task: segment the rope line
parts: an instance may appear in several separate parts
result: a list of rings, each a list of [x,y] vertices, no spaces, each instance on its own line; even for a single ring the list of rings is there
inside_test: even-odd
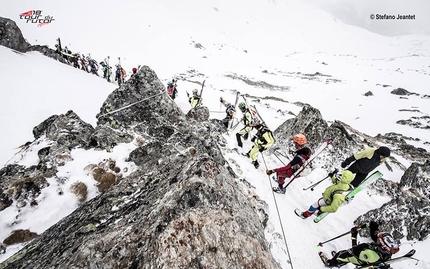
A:
[[[273,154],[285,167],[285,163],[280,159],[276,153],[278,152],[274,151],[273,150]]]
[[[281,228],[282,234],[283,235],[286,248],[288,257],[290,261],[290,264],[292,269],[294,268],[293,266],[291,257],[285,234],[284,230],[283,225],[279,211],[278,205],[276,199],[274,192],[272,191],[273,200],[274,200],[277,213]],[[263,159],[264,164],[267,171],[267,166],[263,153],[261,155]],[[270,177],[270,175],[268,175],[271,189],[273,189],[272,183]]]
[[[160,93],[141,100],[128,105],[123,107],[106,113],[99,116],[98,118],[99,118],[115,113],[125,109],[142,102],[153,98],[159,95],[161,95],[165,93],[163,92]]]

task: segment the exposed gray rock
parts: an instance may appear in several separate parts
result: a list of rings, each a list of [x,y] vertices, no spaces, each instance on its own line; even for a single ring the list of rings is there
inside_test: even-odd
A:
[[[428,116],[422,116],[418,117],[411,117],[410,119],[404,120],[400,120],[396,121],[397,124],[406,125],[410,126],[414,128],[423,129],[430,129],[430,117]],[[425,124],[426,123],[428,124]]]
[[[403,95],[401,96],[408,95],[418,95],[420,94],[410,92],[405,89],[401,88],[399,88],[392,90],[391,93],[397,95]]]
[[[390,181],[380,180],[375,183],[374,187],[378,193],[392,197],[393,199],[379,208],[372,210],[358,218],[355,222],[357,224],[367,221],[374,220],[378,222],[382,225],[381,230],[389,232],[397,239],[405,238],[409,240],[417,240],[421,241],[427,238],[430,232],[430,183],[429,179],[430,165],[429,161],[423,164],[413,163],[405,172],[399,184]],[[368,231],[363,231],[363,234],[368,235]]]
[[[370,91],[367,92],[363,95],[368,96],[373,96],[373,93]]]
[[[29,47],[27,51],[37,51],[46,56],[61,62],[67,64],[68,64],[68,62],[66,58],[61,54],[58,53],[54,50],[49,48],[48,46],[33,45]]]
[[[11,20],[7,18],[0,17],[0,45],[4,46],[17,51],[20,52],[26,52],[30,45],[24,38],[21,31],[14,21]]]
[[[68,148],[83,147],[88,147],[89,145],[91,135],[94,131],[94,129],[90,124],[86,123],[80,119],[78,115],[72,111],[69,111],[65,114],[52,116],[37,126],[33,128],[33,133],[36,139],[41,137],[42,135],[46,136],[50,140],[55,141],[60,146]]]

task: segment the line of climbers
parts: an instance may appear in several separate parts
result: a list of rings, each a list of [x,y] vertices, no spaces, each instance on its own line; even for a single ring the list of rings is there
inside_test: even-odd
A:
[[[361,151],[348,157],[341,163],[341,167],[345,169],[340,175],[336,174],[338,169],[328,174],[332,181],[332,185],[326,188],[321,198],[320,198],[305,211],[299,215],[304,219],[314,215],[319,215],[326,212],[331,213],[336,212],[341,205],[347,201],[345,197],[346,193],[352,189],[356,188],[369,174],[373,170],[381,164],[385,162],[390,155],[390,148],[383,146],[376,148],[372,148],[368,147]],[[398,245],[390,233],[379,233],[378,223],[372,221],[370,224],[370,233],[374,243],[364,243],[357,245],[357,234],[358,230],[355,226],[351,231],[353,245],[352,249],[340,251],[334,254],[333,258],[325,261],[326,267],[339,267],[350,262],[357,265],[364,265],[376,262],[384,262],[391,258],[391,255],[397,253],[399,249]],[[258,131],[252,138],[253,146],[247,153],[243,154],[249,158],[256,169],[258,169],[259,165],[256,154],[264,151],[274,144],[274,139],[273,134],[267,126],[263,123],[261,119],[257,120],[251,108],[247,106],[244,102],[239,103],[238,107],[242,113],[242,118],[234,127],[232,123],[236,110],[234,105],[220,98],[220,102],[225,106],[226,117],[221,121],[229,131],[234,130],[239,123],[243,123],[243,127],[236,133],[237,144],[241,149],[243,145],[242,139],[247,140],[254,129]],[[277,193],[284,194],[285,190],[284,184],[286,179],[292,177],[297,170],[301,168],[312,155],[312,151],[307,145],[308,141],[304,134],[296,134],[293,138],[293,142],[295,149],[293,158],[288,164],[281,167],[266,170],[267,175],[277,174],[273,178],[278,185],[273,191]],[[369,227],[369,223],[358,226],[361,228]],[[312,162],[308,165],[312,168]],[[389,265],[383,268],[390,268]]]
[[[73,52],[66,46],[62,49],[61,42],[58,38],[57,40],[58,44],[55,44],[56,49],[56,53],[62,55],[69,65],[95,75],[99,76],[99,70],[102,70],[103,78],[110,82],[111,82],[111,77],[113,73],[112,66],[109,65],[109,61],[110,57],[105,58],[103,61],[99,62],[92,58],[90,54],[86,56],[77,52]],[[118,57],[118,62],[115,66],[114,79],[120,87],[125,81],[127,76],[127,73],[121,65],[120,61],[120,57]],[[130,78],[139,70],[135,66],[132,70]]]

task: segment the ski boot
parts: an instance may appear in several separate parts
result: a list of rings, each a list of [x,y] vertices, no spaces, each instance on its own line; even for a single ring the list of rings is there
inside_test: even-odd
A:
[[[272,190],[277,193],[281,194],[285,194],[285,188],[281,187],[283,186],[279,186],[277,187],[273,187]]]
[[[294,211],[296,215],[303,219],[305,219],[309,217],[313,214],[313,212],[309,212],[309,211],[302,212],[298,209],[295,209]]]
[[[320,258],[326,268],[327,267],[332,267],[330,266],[329,266],[328,261],[327,263],[328,259],[327,256],[322,252],[317,253],[319,254]]]

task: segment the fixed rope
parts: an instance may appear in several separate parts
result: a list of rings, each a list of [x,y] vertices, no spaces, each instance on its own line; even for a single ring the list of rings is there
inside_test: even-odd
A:
[[[164,92],[160,92],[162,93],[157,94],[141,100],[128,105],[123,107],[106,113],[99,116],[98,118],[104,117],[111,114],[118,112],[125,109],[142,102],[153,98],[160,95],[164,94]]]
[[[293,266],[291,257],[286,239],[285,233],[284,230],[283,225],[279,211],[279,210],[274,192],[272,191],[273,198],[275,203],[276,210],[280,224],[282,233],[284,240],[287,252],[287,253],[290,263],[292,269],[294,268]],[[266,170],[268,170],[267,166],[263,153],[261,154]],[[268,175],[271,189],[273,189],[272,183],[270,177],[270,175]]]

